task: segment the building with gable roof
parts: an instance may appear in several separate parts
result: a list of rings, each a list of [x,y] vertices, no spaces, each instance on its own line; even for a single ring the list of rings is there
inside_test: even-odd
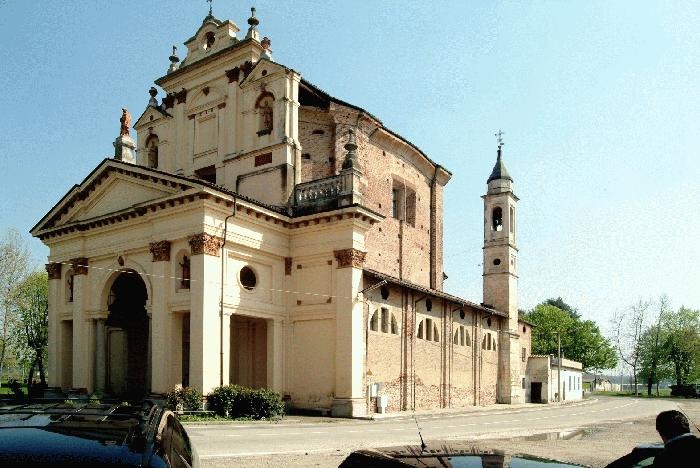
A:
[[[167,73],[154,82],[166,93],[159,101],[156,87],[145,110],[135,122],[136,140],[132,139],[126,113],[113,158],[102,161],[81,183],[75,185],[30,231],[49,247],[49,382],[51,386],[132,395],[167,392],[177,385],[192,386],[206,393],[228,383],[273,389],[296,407],[327,410],[338,416],[360,416],[374,411],[377,400],[393,411],[415,408],[443,408],[525,401],[526,356],[530,354],[530,325],[517,319],[517,198],[503,161],[501,143],[484,199],[484,298],[479,304],[443,292],[443,189],[453,174],[367,111],[326,93],[272,58],[270,39],[260,36],[254,8],[244,38],[234,22],[217,20],[210,11],[193,37],[184,42],[188,52],[181,62],[174,47]]]

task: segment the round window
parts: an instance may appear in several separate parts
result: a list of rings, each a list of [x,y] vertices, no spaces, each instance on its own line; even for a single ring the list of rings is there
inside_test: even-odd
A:
[[[500,265],[501,261],[502,260],[498,259],[499,258],[493,260],[493,264],[497,266],[498,265]]]
[[[246,266],[240,270],[239,277],[240,282],[243,287],[249,291],[255,288],[257,283],[257,279],[254,271],[250,267]]]

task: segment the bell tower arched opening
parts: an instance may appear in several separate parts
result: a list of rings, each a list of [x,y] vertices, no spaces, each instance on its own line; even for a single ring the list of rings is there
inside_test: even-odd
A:
[[[109,313],[106,321],[107,331],[107,391],[116,395],[123,395],[133,398],[140,398],[148,393],[149,320],[146,311],[147,290],[144,281],[135,270],[127,270],[120,273],[113,282],[110,291],[108,302]]]

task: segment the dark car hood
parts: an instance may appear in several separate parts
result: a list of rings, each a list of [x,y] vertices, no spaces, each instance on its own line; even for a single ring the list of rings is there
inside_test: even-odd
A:
[[[0,429],[0,466],[34,466],[39,465],[62,466],[97,466],[101,465],[116,466],[144,466],[143,453],[137,453],[128,445],[121,441],[104,437],[92,431],[85,431],[81,436],[80,431],[72,430],[70,434],[52,429],[33,427],[14,427]]]

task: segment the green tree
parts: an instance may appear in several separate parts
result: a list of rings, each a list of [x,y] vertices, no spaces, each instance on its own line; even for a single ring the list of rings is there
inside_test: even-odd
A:
[[[534,325],[532,332],[532,353],[547,355],[551,354],[558,355],[558,333],[561,337],[562,341],[562,350],[566,350],[568,344],[567,334],[569,330],[573,329],[575,320],[568,313],[555,306],[544,303],[539,304],[525,315],[525,319]],[[566,357],[570,357],[567,352]]]
[[[12,306],[16,313],[17,321],[15,326],[16,330],[14,335],[17,339],[17,352],[20,357],[24,356],[31,364],[27,382],[31,382],[35,368],[39,369],[41,385],[46,385],[44,365],[48,340],[48,278],[46,272],[36,272],[31,274],[12,291]]]
[[[580,319],[580,315],[577,309],[571,306],[567,303],[560,297],[556,298],[550,298],[545,301],[544,300],[544,304],[552,305],[568,313],[572,318],[576,320]]]
[[[561,338],[562,355],[567,358],[581,362],[584,368],[589,371],[599,371],[603,369],[614,367],[617,363],[616,355],[613,347],[609,341],[603,336],[595,322],[588,320],[583,321],[566,311],[548,303],[549,300],[538,305],[525,315],[525,319],[534,324],[532,339],[532,348],[533,354],[558,354],[558,334]]]
[[[664,346],[673,371],[677,385],[682,385],[691,382],[700,376],[700,311],[681,307],[678,311],[669,313],[664,321],[664,325],[667,333]]]

